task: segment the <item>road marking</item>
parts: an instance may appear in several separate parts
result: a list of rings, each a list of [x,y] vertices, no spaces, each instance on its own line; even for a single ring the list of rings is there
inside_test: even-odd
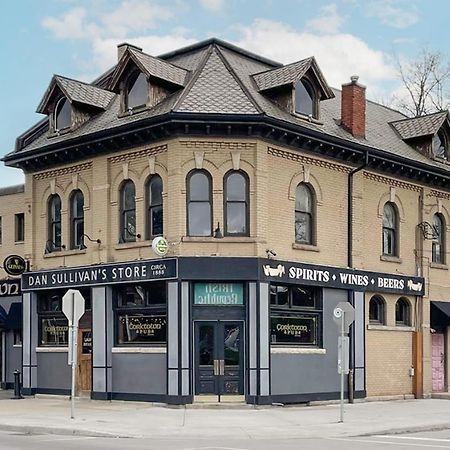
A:
[[[57,439],[59,438],[45,439],[39,440],[39,442],[57,442],[62,441],[81,440],[96,439],[96,437],[89,437],[77,436],[74,436],[70,437],[63,438]]]
[[[326,439],[332,440],[352,442],[369,443],[377,443],[377,444],[381,443],[389,445],[400,446],[416,447],[425,448],[445,448],[449,450],[450,446],[434,445],[419,444],[400,442],[393,442],[377,440],[364,440],[360,439],[342,438],[328,438]]]
[[[450,439],[429,438],[423,437],[416,437],[412,436],[408,437],[408,436],[388,435],[380,435],[380,437],[393,439],[397,439],[416,440],[432,441],[441,442],[449,442],[450,444]],[[377,436],[372,436],[375,437]]]

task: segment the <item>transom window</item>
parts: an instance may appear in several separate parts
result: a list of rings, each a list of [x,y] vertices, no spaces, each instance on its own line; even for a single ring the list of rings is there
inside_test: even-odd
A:
[[[310,188],[306,184],[302,183],[296,187],[295,220],[295,241],[298,243],[309,244],[313,244],[313,231],[314,227],[313,206],[313,194]]]
[[[209,173],[203,170],[194,170],[188,174],[187,181],[187,209],[188,215],[187,222],[188,228],[187,232],[189,236],[212,236],[212,203],[211,180]]]
[[[411,310],[410,304],[408,300],[404,298],[401,298],[397,300],[395,307],[395,320],[397,325],[409,326],[411,323],[411,315],[410,308]]]
[[[59,131],[71,127],[71,116],[72,108],[70,103],[67,98],[63,97],[57,102],[54,115],[54,127],[56,131]]]
[[[147,222],[146,229],[147,239],[163,234],[163,200],[162,196],[163,190],[163,185],[161,177],[158,175],[153,175],[147,183],[147,188],[146,192],[147,196]]]
[[[148,84],[147,79],[145,74],[141,72],[134,72],[130,77],[127,84],[126,99],[126,109],[128,110],[138,108],[146,105],[148,101]]]
[[[71,209],[71,249],[79,248],[83,248],[84,244],[84,198],[83,193],[79,190],[72,192],[70,205]]]
[[[397,228],[398,224],[397,212],[395,206],[391,203],[387,202],[384,207],[383,222],[383,254],[391,256],[397,256],[397,251],[398,245],[397,240],[398,232]]]
[[[60,196],[56,194],[49,197],[48,208],[48,239],[46,247],[46,251],[50,252],[54,251],[61,250],[61,201]]]
[[[434,214],[432,222],[433,229],[432,250],[432,262],[441,264],[445,264],[445,233],[444,220],[440,214]]]
[[[248,178],[243,172],[237,171],[232,171],[227,174],[224,179],[224,195],[225,203],[224,207],[225,215],[225,235],[241,235],[245,236],[249,234],[248,199]]]
[[[316,118],[317,118],[317,101],[315,93],[313,88],[309,82],[305,80],[299,80],[295,86],[295,112],[298,113]]]
[[[133,181],[129,180],[123,183],[120,193],[120,203],[121,219],[120,236],[119,238],[120,242],[131,242],[136,240],[136,216],[135,193],[135,186]]]
[[[313,286],[293,285],[271,284],[269,289],[270,301],[270,314],[271,344],[292,345],[320,346],[322,339],[322,307],[321,290]]]
[[[378,324],[385,325],[385,303],[384,299],[380,296],[373,296],[369,302],[369,322],[373,324]]]

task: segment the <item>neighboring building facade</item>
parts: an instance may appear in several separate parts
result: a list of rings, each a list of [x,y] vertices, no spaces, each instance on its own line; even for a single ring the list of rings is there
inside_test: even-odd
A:
[[[154,59],[132,45],[119,45],[119,64],[90,85],[55,75],[37,110],[49,117],[18,138],[16,150],[4,157],[5,164],[23,169],[26,178],[22,204],[26,213],[24,255],[32,269],[23,275],[23,383],[25,393],[69,393],[71,371],[67,363],[68,323],[61,311],[61,298],[70,287],[82,290],[87,310],[80,323],[78,391],[89,391],[92,397],[190,403],[200,395],[231,396],[251,403],[294,402],[338,398],[337,349],[338,328],[333,319],[333,309],[341,302],[350,302],[355,307],[355,321],[350,330],[352,382],[355,397],[422,395],[448,388],[446,343],[450,322],[447,247],[450,202],[447,139],[449,124],[447,112],[410,120],[395,111],[365,100],[365,88],[354,78],[339,91],[330,89],[313,57],[285,67],[214,39]],[[156,236],[166,237],[168,254],[159,258],[150,246]]]

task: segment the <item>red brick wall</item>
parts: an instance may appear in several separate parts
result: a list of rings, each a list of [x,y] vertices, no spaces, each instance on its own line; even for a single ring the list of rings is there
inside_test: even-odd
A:
[[[342,85],[341,119],[342,126],[350,132],[356,137],[365,137],[365,109],[366,111],[365,87],[353,82],[348,84]]]

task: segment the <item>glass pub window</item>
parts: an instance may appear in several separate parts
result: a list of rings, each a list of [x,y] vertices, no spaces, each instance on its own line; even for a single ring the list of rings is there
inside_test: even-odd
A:
[[[386,203],[384,207],[383,222],[383,254],[393,256],[397,256],[397,214],[394,205],[390,203]]]
[[[299,243],[308,244],[313,244],[313,195],[311,189],[303,183],[302,183],[297,186],[296,191],[295,216],[295,241]]]
[[[200,170],[196,170],[187,175],[187,195],[188,205],[187,209],[188,215],[188,231],[187,229],[188,236],[212,236],[212,207],[211,180],[209,175],[206,171]]]
[[[24,213],[17,213],[19,214],[15,214],[15,242],[23,242],[24,240],[25,226],[25,220]]]
[[[438,214],[434,214],[432,224],[433,228],[432,251],[432,262],[440,264],[445,264],[445,230],[443,218]]]
[[[408,300],[404,298],[401,298],[397,300],[395,307],[395,315],[396,325],[400,325],[409,326],[411,322],[410,319],[410,304]]]
[[[120,205],[121,221],[120,242],[130,242],[136,240],[136,217],[135,194],[135,185],[131,180],[127,180],[122,186],[120,193],[121,201]]]
[[[59,195],[55,194],[50,197],[48,205],[48,245],[46,246],[50,251],[59,250],[61,249],[61,200]]]
[[[225,235],[241,235],[245,236],[249,235],[248,216],[248,179],[243,173],[236,171],[228,173],[225,177],[224,189],[225,195]]]
[[[379,296],[373,296],[369,302],[369,322],[375,324],[379,324],[383,325],[385,322],[385,303],[384,299]]]
[[[152,176],[147,184],[147,209],[148,207],[147,216],[147,239],[163,234],[163,200],[162,196],[163,188],[162,178],[158,175]]]
[[[54,127],[56,131],[62,130],[71,127],[71,110],[72,110],[70,102],[67,98],[63,97],[57,102],[54,115]]]
[[[140,107],[146,105],[148,100],[148,84],[147,79],[144,73],[140,72],[137,72],[130,77],[128,86],[126,104],[127,109],[132,109]]]
[[[83,235],[84,233],[84,198],[83,193],[79,190],[77,190],[72,193],[71,200],[71,248],[73,249],[82,247],[84,243]]]

